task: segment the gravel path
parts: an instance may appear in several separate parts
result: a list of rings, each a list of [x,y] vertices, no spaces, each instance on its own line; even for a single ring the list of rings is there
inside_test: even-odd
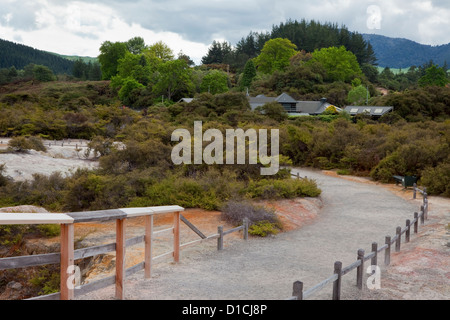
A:
[[[296,230],[284,233],[268,238],[251,238],[247,241],[225,238],[225,250],[218,252],[216,248],[216,241],[212,240],[182,251],[180,263],[155,263],[152,279],[144,280],[142,270],[126,279],[126,298],[137,300],[264,300],[272,299],[283,300],[291,296],[293,282],[297,280],[303,281],[305,290],[311,287],[332,275],[334,262],[340,260],[345,267],[355,261],[358,248],[370,251],[372,242],[377,242],[382,246],[386,235],[394,236],[396,225],[404,226],[406,218],[412,220],[414,211],[419,211],[420,200],[407,200],[374,183],[366,183],[329,176],[319,171],[304,169],[294,169],[293,173],[300,172],[300,175],[315,179],[322,190],[323,209],[315,221]],[[354,270],[342,280],[342,299],[356,299]],[[115,288],[109,287],[82,297],[80,299],[113,299]],[[309,299],[331,299],[331,285],[330,285]]]

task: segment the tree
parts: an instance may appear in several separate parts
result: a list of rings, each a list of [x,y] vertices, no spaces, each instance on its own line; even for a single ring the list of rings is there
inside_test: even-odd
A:
[[[172,50],[164,42],[160,41],[152,45],[146,50],[146,54],[151,57],[154,57],[158,59],[163,62],[166,62],[174,59],[174,55]]]
[[[143,38],[141,37],[134,37],[126,42],[126,44],[127,48],[130,53],[138,55],[143,53],[143,52],[147,47]]]
[[[204,76],[200,86],[201,92],[208,92],[214,95],[217,94],[226,92],[229,90],[228,85],[228,77],[226,73],[222,71],[218,70],[211,70]]]
[[[355,77],[359,77],[363,74],[357,60],[356,56],[351,52],[346,50],[344,46],[338,47],[340,48],[335,47],[325,48],[318,50],[317,48],[312,54],[312,59],[309,61],[316,61],[320,63],[326,69],[329,79],[333,81],[338,81],[351,82]]]
[[[174,96],[184,91],[191,91],[193,86],[191,75],[191,70],[185,60],[180,59],[176,60],[168,61],[159,65],[157,70],[158,78],[156,83],[153,88],[153,92],[157,95],[164,95],[170,100],[172,100]]]
[[[277,39],[272,39],[266,42],[259,56],[255,60],[255,64],[261,73],[272,74],[276,70],[284,71],[288,67],[290,62],[290,58],[296,54],[296,46],[289,39],[275,38]]]
[[[126,53],[129,52],[126,44],[121,42],[117,42],[113,43],[109,41],[105,41],[100,48],[100,55],[97,57],[101,65],[102,76],[104,80],[109,80],[118,73],[118,68],[119,60],[125,57]]]
[[[432,66],[426,69],[425,74],[424,76],[420,78],[418,82],[420,86],[424,87],[427,86],[437,86],[444,87],[449,81],[445,70],[435,65],[432,65]]]
[[[229,43],[225,41],[222,43],[219,42],[214,40],[208,51],[207,55],[202,58],[202,63],[205,64],[219,64],[224,63],[227,57],[233,53],[232,47]]]
[[[370,98],[370,96],[368,90],[362,85],[357,85],[359,86],[355,86],[349,91],[348,95],[348,99],[351,104],[356,105],[365,105],[368,97]]]
[[[129,77],[123,81],[123,85],[119,91],[119,97],[122,102],[127,105],[132,105],[136,101],[135,100],[132,95],[134,90],[144,88],[145,86],[140,83],[133,78]]]
[[[240,86],[241,90],[243,90],[246,88],[250,88],[251,84],[253,80],[256,76],[256,68],[252,59],[250,59],[246,64],[244,70],[241,81]]]
[[[36,65],[33,69],[33,75],[34,79],[41,82],[45,82],[54,81],[55,79],[55,77],[52,71],[48,67],[40,65]]]

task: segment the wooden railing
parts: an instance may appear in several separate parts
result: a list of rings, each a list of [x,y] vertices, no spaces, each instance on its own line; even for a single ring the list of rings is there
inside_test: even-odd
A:
[[[365,254],[365,250],[361,249],[357,250],[357,260],[346,267],[342,267],[342,262],[336,261],[334,265],[334,274],[312,287],[304,291],[304,286],[303,282],[299,281],[294,282],[292,296],[285,300],[304,300],[318,292],[329,284],[333,283],[332,296],[333,300],[341,300],[341,285],[342,277],[356,268],[356,285],[358,289],[363,289],[363,276],[365,272],[364,265],[366,261],[371,260],[371,266],[377,266],[379,253],[385,250],[384,259],[384,264],[389,266],[390,262],[391,247],[395,244],[395,252],[400,252],[402,235],[405,234],[405,241],[407,244],[410,240],[411,227],[417,235],[419,222],[422,226],[428,217],[428,197],[426,191],[418,189],[416,185],[414,189],[423,194],[423,203],[420,208],[420,213],[414,212],[414,217],[412,221],[408,219],[404,228],[397,226],[395,237],[386,236],[384,245],[380,247],[376,242],[372,243],[371,253]]]
[[[69,300],[74,299],[75,295],[80,296],[115,284],[115,299],[123,299],[125,288],[124,282],[126,277],[143,269],[145,278],[151,278],[152,261],[172,254],[174,262],[179,262],[181,248],[209,239],[218,239],[218,249],[222,251],[224,236],[236,231],[244,230],[244,239],[247,239],[248,223],[246,222],[241,226],[224,232],[220,225],[218,233],[207,237],[182,215],[184,208],[177,206],[164,206],[160,207],[132,208],[60,214],[0,213],[0,225],[41,224],[60,224],[61,232],[61,246],[60,253],[41,254],[0,259],[0,270],[21,268],[51,264],[61,264],[60,292],[29,299],[33,300]],[[92,257],[116,251],[116,265],[115,275],[80,286],[75,287],[75,260]],[[108,244],[74,250],[74,224],[86,222],[104,222],[116,220],[116,242]],[[152,244],[154,235],[173,231],[173,250],[154,257]],[[136,217],[144,217],[145,234],[129,239],[125,239],[125,231],[126,219]],[[133,246],[145,242],[144,255],[144,261],[125,269],[125,258],[126,248]],[[157,215],[174,213],[173,227],[164,230],[154,231],[153,217]],[[182,244],[180,240],[180,221],[184,222],[187,226],[199,235],[201,239]]]

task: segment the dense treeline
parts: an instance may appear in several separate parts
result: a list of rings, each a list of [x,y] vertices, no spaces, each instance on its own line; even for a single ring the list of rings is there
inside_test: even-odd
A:
[[[263,33],[251,32],[240,40],[233,49],[229,43],[225,42],[221,43],[214,41],[207,55],[202,59],[202,63],[207,64],[217,64],[224,63],[228,64],[236,70],[241,71],[248,60],[254,58],[260,54],[263,47],[266,42],[271,39],[282,38],[288,39],[296,46],[298,50],[303,50],[307,52],[312,52],[317,49],[343,46],[357,57],[358,63],[372,65],[376,64],[376,58],[370,43],[366,42],[361,34],[355,32],[351,32],[344,26],[339,26],[336,24],[317,22],[313,20],[309,22],[303,19],[301,21],[291,20],[273,26],[271,32]]]
[[[60,57],[58,55],[39,50],[23,45],[0,39],[0,68],[9,68],[13,66],[17,69],[21,69],[30,64],[43,65],[51,69],[56,74],[64,74],[71,75],[74,62]]]

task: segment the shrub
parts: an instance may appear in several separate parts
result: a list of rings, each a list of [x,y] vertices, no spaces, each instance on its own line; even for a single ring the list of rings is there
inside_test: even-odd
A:
[[[288,178],[287,179],[275,180],[262,179],[257,181],[250,181],[247,188],[243,190],[248,198],[255,198],[270,199],[283,198],[306,197],[316,197],[320,195],[321,191],[314,180],[306,179],[300,179],[300,180]]]
[[[8,145],[10,149],[15,151],[16,152],[25,152],[28,150],[32,149],[38,151],[46,151],[46,150],[45,146],[44,146],[41,138],[37,137],[28,137],[19,136],[21,137],[16,137],[11,139],[8,144]]]
[[[249,220],[249,227],[260,222],[269,223],[276,225],[278,227],[280,227],[280,223],[275,213],[272,209],[268,209],[263,206],[255,205],[247,201],[242,201],[230,200],[221,208],[222,214],[222,218],[226,221],[235,225],[241,225],[245,217]]]
[[[267,221],[259,221],[249,227],[249,233],[252,235],[258,236],[265,237],[270,234],[276,234],[280,231],[279,226],[278,224],[269,222]]]
[[[446,163],[442,163],[435,167],[429,167],[422,171],[422,176],[419,183],[427,187],[427,194],[442,195],[450,198],[450,162]]]

